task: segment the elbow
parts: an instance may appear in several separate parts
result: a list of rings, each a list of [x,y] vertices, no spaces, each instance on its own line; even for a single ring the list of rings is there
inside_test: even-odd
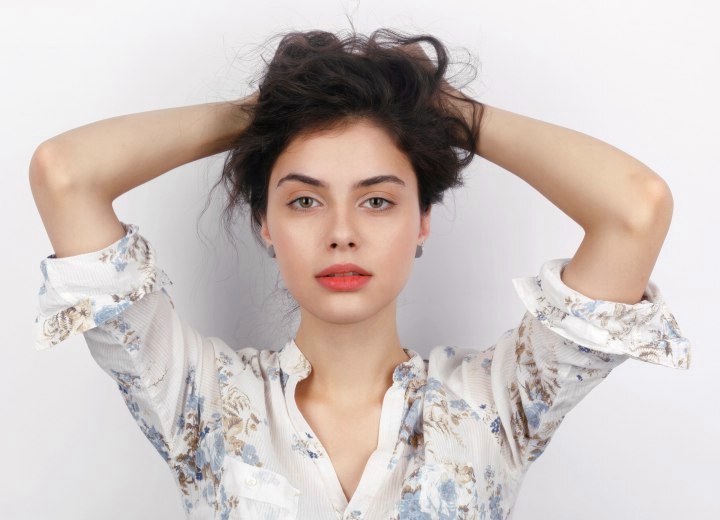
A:
[[[671,222],[674,204],[672,194],[666,181],[654,173],[643,181],[642,188],[638,190],[638,202],[634,206],[629,219],[629,228],[636,232],[644,232],[656,230],[668,230]]]
[[[40,144],[35,150],[31,158],[29,168],[29,178],[31,186],[38,188],[59,190],[68,188],[69,181],[68,177],[62,173],[64,170],[61,159],[54,143],[50,139]]]

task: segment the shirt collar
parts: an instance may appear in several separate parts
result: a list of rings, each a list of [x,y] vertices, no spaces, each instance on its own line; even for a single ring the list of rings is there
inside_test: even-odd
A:
[[[280,367],[283,372],[289,376],[293,376],[301,380],[308,377],[312,368],[309,361],[298,347],[293,338],[290,338],[278,353]],[[408,384],[415,379],[425,380],[426,376],[426,368],[424,360],[419,353],[411,349],[403,347],[403,351],[411,358],[398,364],[393,371],[393,386],[398,386],[403,388],[407,388]]]

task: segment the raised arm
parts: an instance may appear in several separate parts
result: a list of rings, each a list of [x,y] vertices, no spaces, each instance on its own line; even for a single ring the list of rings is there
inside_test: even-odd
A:
[[[583,228],[585,236],[576,253],[562,273],[562,281],[575,290],[591,298],[633,304],[640,301],[670,225],[673,205],[671,193],[665,181],[643,163],[607,143],[579,132],[494,107],[485,104],[478,144],[479,155],[520,177],[536,189]]]
[[[31,159],[29,175],[33,195],[57,258],[99,250],[126,234],[112,208],[112,201],[122,194],[183,164],[230,149],[231,141],[246,127],[248,120],[245,112],[238,107],[238,103],[255,102],[257,92],[236,102],[217,102],[124,115],[102,120],[73,129],[51,138],[40,144]]]
[[[114,381],[137,426],[170,467],[183,494],[183,505],[188,513],[215,505],[215,491],[222,468],[215,463],[224,456],[221,392],[215,360],[215,349],[223,346],[222,339],[206,336],[181,317],[166,289],[172,282],[159,264],[154,249],[135,224],[120,222],[112,209],[112,201],[121,194],[177,166],[229,148],[248,123],[245,111],[235,103],[212,103],[122,116],[96,122],[61,134],[39,145],[29,166],[32,192],[56,254],[40,261],[43,283],[39,290],[39,312],[34,324],[36,350],[49,350],[81,332],[95,361]]]
[[[477,146],[478,154],[525,180],[585,229],[585,236],[575,256],[568,263],[564,257],[544,262],[537,276],[516,278],[512,281],[526,309],[518,326],[505,332],[495,345],[483,352],[457,351],[454,374],[450,379],[461,396],[478,409],[501,448],[507,464],[521,475],[544,451],[567,414],[616,367],[629,358],[679,369],[689,369],[691,345],[681,332],[657,285],[650,283],[650,274],[671,221],[672,199],[666,183],[641,162],[606,143],[578,132],[485,105]]]
[[[479,128],[475,150],[479,155],[518,176],[536,189],[584,229],[586,235],[574,256],[561,273],[562,282],[589,298],[631,304],[640,302],[671,222],[673,207],[672,195],[666,182],[642,162],[609,144],[585,134],[478,102],[442,80],[439,106],[450,108],[466,121],[469,128]],[[408,52],[435,73],[431,60],[418,44],[408,45]]]
[[[464,119],[477,137],[473,151],[525,180],[585,229],[585,237],[573,259],[558,258],[544,262],[538,275],[512,279],[516,290],[526,309],[518,326],[505,332],[497,342],[485,351],[440,346],[431,353],[431,362],[442,373],[449,373],[447,387],[460,396],[487,426],[486,437],[496,440],[506,464],[520,480],[530,464],[542,454],[566,415],[618,365],[630,358],[679,369],[689,369],[691,349],[656,284],[649,279],[672,216],[672,197],[666,183],[643,163],[616,148],[588,135],[480,103],[443,81],[439,106]],[[421,60],[429,60],[417,46],[414,55]],[[464,134],[456,140],[459,146],[466,147]]]

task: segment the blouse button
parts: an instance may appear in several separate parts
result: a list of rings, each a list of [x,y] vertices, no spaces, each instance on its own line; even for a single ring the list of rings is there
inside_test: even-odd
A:
[[[251,477],[248,477],[245,482],[246,482],[246,484],[250,486],[254,486],[257,482],[255,478]]]

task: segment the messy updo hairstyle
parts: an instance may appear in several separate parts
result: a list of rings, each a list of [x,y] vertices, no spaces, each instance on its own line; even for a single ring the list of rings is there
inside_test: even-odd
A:
[[[271,37],[280,41],[272,58],[259,73],[256,97],[248,96],[237,102],[237,116],[247,123],[245,130],[232,141],[220,177],[213,190],[222,182],[229,198],[223,212],[225,231],[233,242],[233,216],[236,209],[250,214],[252,234],[264,250],[266,246],[260,234],[262,222],[267,213],[268,186],[274,163],[294,138],[324,131],[340,129],[352,122],[366,120],[380,126],[406,155],[416,174],[420,212],[425,214],[432,205],[442,201],[444,191],[464,185],[461,172],[473,160],[478,141],[483,104],[469,98],[474,116],[470,126],[455,106],[443,96],[450,87],[461,89],[446,77],[449,63],[448,51],[438,39],[430,35],[412,35],[385,28],[376,30],[368,37],[354,32],[348,35],[336,34],[320,30],[287,32]],[[429,54],[425,49],[418,54],[413,48],[427,43],[435,50]]]

